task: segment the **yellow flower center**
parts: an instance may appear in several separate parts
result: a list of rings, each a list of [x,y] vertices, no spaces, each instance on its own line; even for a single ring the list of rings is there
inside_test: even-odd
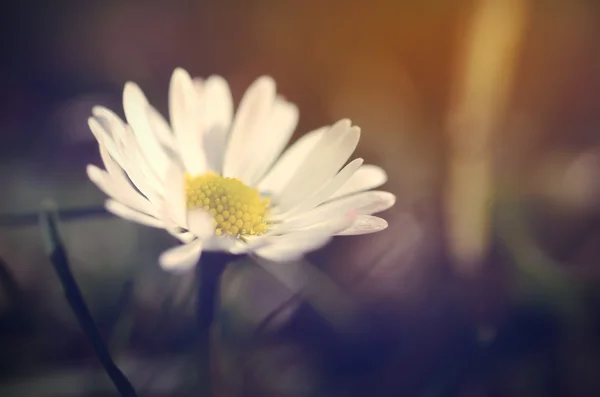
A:
[[[186,201],[188,209],[204,209],[212,215],[215,222],[215,235],[222,235],[227,234],[239,237],[261,235],[267,231],[268,227],[266,220],[270,202],[269,198],[262,198],[257,189],[248,186],[238,179],[225,177],[212,173],[192,177],[186,173],[185,179],[186,185]]]

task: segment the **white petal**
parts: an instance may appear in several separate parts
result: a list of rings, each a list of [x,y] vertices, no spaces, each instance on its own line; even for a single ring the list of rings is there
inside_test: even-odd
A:
[[[149,121],[155,136],[158,141],[164,146],[172,150],[175,150],[176,146],[175,138],[167,122],[163,116],[154,107],[150,106],[148,108],[148,115]]]
[[[331,128],[328,126],[324,126],[305,134],[289,147],[276,162],[273,167],[258,184],[259,191],[275,196],[279,195],[293,174],[306,159],[307,156],[321,139],[324,133]]]
[[[130,127],[125,124],[118,116],[106,108],[100,107],[95,107],[92,112],[101,125],[105,126],[111,133],[118,154],[114,158],[119,160],[120,165],[138,190],[148,198],[151,202],[157,202],[162,191],[162,184],[150,169],[146,160],[140,153],[139,146]]]
[[[134,222],[142,224],[148,226],[158,228],[164,228],[164,222],[148,215],[141,213],[130,208],[121,203],[114,200],[107,200],[105,204],[105,208],[110,212],[124,219]]]
[[[251,239],[247,242],[248,250],[255,251],[277,244],[284,243],[285,248],[288,241],[294,241],[291,251],[295,249],[306,252],[313,249],[304,248],[302,241],[306,239],[306,235],[311,235],[318,239],[325,239],[338,233],[346,229],[352,225],[356,218],[356,213],[351,212],[339,216],[320,220],[319,222],[308,226],[300,230],[293,230],[286,228],[285,224],[279,225],[269,234]]]
[[[194,85],[198,95],[204,98],[202,102],[203,106],[202,114],[205,119],[204,144],[207,160],[208,168],[212,171],[221,174],[223,170],[223,162],[233,115],[233,102],[231,93],[227,81],[220,76],[211,76],[201,85],[198,81],[194,80]]]
[[[166,213],[173,221],[174,223],[183,228],[187,228],[187,222],[185,188],[185,182],[183,172],[176,166],[172,166],[167,174],[167,178],[165,182],[165,189],[164,202]]]
[[[156,201],[155,197],[162,197],[164,194],[164,182],[166,175],[161,178],[159,178],[150,165],[151,159],[147,159],[142,152],[141,148],[137,145],[135,137],[131,127],[127,126],[126,129],[128,132],[125,136],[126,144],[125,149],[129,152],[128,157],[128,174],[131,173],[132,180],[144,193],[151,201]],[[168,166],[172,166],[172,162],[169,162]],[[167,167],[165,174],[169,171]]]
[[[357,213],[363,215],[370,215],[384,211],[388,209],[394,205],[396,200],[396,196],[390,192],[380,191],[370,191],[366,192],[359,193],[353,196],[348,196],[348,198],[356,196],[365,195],[367,198],[371,192],[375,194],[376,198],[369,202],[359,206],[356,210]]]
[[[265,124],[269,115],[275,99],[275,81],[266,75],[257,79],[247,90],[242,99],[235,117],[231,131],[229,141],[224,158],[223,175],[227,177],[238,177],[246,166],[243,162],[244,154],[253,141],[262,140]]]
[[[93,165],[88,165],[86,170],[89,178],[99,189],[109,196],[129,206],[138,211],[154,216],[157,214],[152,204],[144,197],[137,192],[133,188],[124,178],[124,176],[113,175],[104,171]],[[123,171],[117,170],[112,171],[116,173]],[[101,152],[105,151],[101,147]]]
[[[319,190],[288,212],[286,215],[297,214],[302,212],[309,211],[330,198],[334,192],[335,192],[348,181],[363,163],[363,159],[359,158],[354,160],[348,164],[333,178]]]
[[[242,254],[247,252],[247,247],[245,243],[232,236],[221,236],[214,238],[210,238],[204,241],[204,250],[214,252],[228,252],[232,254]]]
[[[389,192],[381,191],[367,191],[328,202],[321,205],[310,211],[285,220],[281,226],[287,229],[301,229],[315,225],[320,223],[327,219],[334,219],[341,216],[344,216],[350,212],[355,212],[359,215],[368,215],[385,210],[392,206],[395,202],[395,196]]]
[[[196,240],[188,244],[180,245],[163,252],[159,258],[159,262],[162,268],[169,271],[185,271],[191,269],[197,264],[202,252],[202,240]]]
[[[182,243],[186,244],[191,242],[195,240],[196,238],[193,234],[188,231],[182,231],[181,229],[177,228],[166,228],[169,234],[181,241]]]
[[[191,78],[187,72],[181,68],[177,68],[172,75],[169,91],[169,110],[171,123],[176,140],[178,150],[186,171],[192,175],[197,175],[205,172],[207,167],[205,154],[203,144],[203,122],[201,112],[201,102],[196,92]]]
[[[270,244],[265,247],[257,249],[254,253],[259,256],[272,261],[281,262],[286,262],[300,259],[306,252],[310,252],[320,248],[327,244],[331,239],[331,235],[322,233],[304,232],[300,232],[287,235],[274,237],[270,239]]]
[[[123,137],[124,133],[125,123],[120,117],[110,110],[101,106],[95,106],[92,110],[93,117],[90,119],[94,119],[99,123],[103,130],[92,130],[93,134],[100,131],[106,132],[110,139],[114,144],[113,148],[119,149],[123,145],[124,139]]]
[[[119,191],[115,188],[108,174],[104,171],[94,165],[88,164],[86,171],[89,179],[103,192],[107,195],[116,199],[120,201],[126,201],[126,199],[121,196]]]
[[[322,188],[342,167],[356,148],[360,137],[360,129],[356,127],[350,127],[350,120],[341,120],[325,133],[322,138],[309,154],[304,162],[290,179],[278,198],[276,203],[282,211],[288,210],[304,200],[316,190]]]
[[[252,250],[258,255],[264,258],[275,261],[286,262],[296,260],[300,258],[306,253],[313,251],[322,247],[328,243],[334,235],[347,228],[355,221],[355,214],[351,213],[346,215],[335,218],[327,219],[318,224],[304,230],[281,235],[271,236],[265,236],[264,241],[256,240],[255,246]]]
[[[101,137],[111,155],[126,172],[128,166],[130,154],[127,149],[125,138],[126,131],[124,122],[115,114],[111,111],[103,107],[95,106],[92,111],[95,117],[88,119],[88,124],[93,133],[97,138]],[[91,120],[95,120],[101,128],[92,127]],[[137,151],[137,141],[135,145]]]
[[[366,164],[360,167],[354,175],[330,198],[335,198],[344,196],[376,188],[387,182],[387,174],[380,166]]]
[[[333,235],[335,235],[344,230],[350,227],[355,221],[357,217],[357,213],[353,211],[350,211],[340,216],[327,218],[328,219],[323,219],[319,222],[306,227],[301,230],[304,231],[309,231],[313,233],[323,233]]]
[[[109,125],[105,127],[101,123],[102,119],[98,118],[90,117],[88,120],[88,125],[92,133],[100,145],[104,147],[112,158],[123,168],[122,162],[116,145],[114,140],[112,136],[108,133],[107,128],[111,128]]]
[[[150,106],[141,89],[135,83],[127,82],[125,86],[123,94],[123,102],[124,110],[128,123],[133,130],[140,149],[140,153],[147,161],[151,169],[160,181],[164,180],[170,161],[163,149],[158,142],[148,117]]]
[[[105,178],[98,171],[88,167],[88,174],[91,180],[98,185],[109,183],[114,187],[100,187],[104,192],[108,189],[118,193],[118,197],[108,193],[106,193],[123,202],[137,210],[144,212],[151,215],[155,215],[155,209],[145,196],[133,187],[130,180],[120,166],[111,155],[107,149],[106,143],[114,144],[113,143],[107,133],[95,119],[90,118],[89,123],[91,129],[97,137],[101,156],[111,181],[104,181]]]
[[[159,181],[155,174],[151,171],[147,162],[136,146],[135,139],[131,133],[125,137],[128,142],[121,152],[122,153],[128,152],[127,158],[125,160],[125,165],[124,169],[132,182],[151,202],[155,203],[160,202],[164,192],[163,182]],[[125,157],[124,153],[121,157]]]
[[[367,215],[359,215],[352,225],[348,228],[337,234],[338,236],[347,235],[359,235],[372,233],[382,231],[388,227],[388,223],[383,219],[375,216]]]
[[[263,135],[258,139],[254,141],[247,151],[243,161],[244,167],[239,176],[242,180],[247,181],[250,186],[254,186],[264,175],[280,154],[289,141],[296,127],[298,120],[298,108],[293,104],[285,101],[281,99],[277,99],[263,128]]]
[[[205,107],[205,111],[209,126],[218,126],[223,129],[227,130],[231,125],[233,114],[233,102],[231,92],[227,82],[222,76],[213,75],[208,78],[204,85],[204,93],[206,100]]]
[[[119,187],[106,171],[102,170],[94,165],[89,164],[86,169],[88,177],[100,190],[110,197],[131,207],[138,211],[147,212],[145,207],[132,198],[123,190]],[[153,215],[152,211],[149,213]]]
[[[194,235],[203,240],[208,239],[214,235],[215,225],[213,218],[209,213],[201,209],[195,209],[189,211],[187,215],[188,219],[188,228]]]

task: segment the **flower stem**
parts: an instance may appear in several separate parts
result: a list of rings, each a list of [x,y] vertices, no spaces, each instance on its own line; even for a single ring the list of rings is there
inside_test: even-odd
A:
[[[196,270],[198,284],[197,307],[197,321],[201,332],[209,334],[210,327],[214,319],[220,288],[220,279],[228,263],[229,263],[237,257],[231,254],[207,252],[202,255],[200,262]]]
[[[196,268],[197,290],[196,316],[199,333],[198,346],[201,361],[202,361],[201,367],[205,369],[206,373],[202,378],[204,381],[203,387],[206,393],[210,394],[214,394],[215,382],[213,378],[214,374],[212,369],[214,364],[214,359],[211,354],[215,352],[211,347],[211,335],[212,325],[215,320],[216,314],[218,310],[217,306],[219,301],[221,277],[225,269],[230,262],[235,259],[234,255],[222,253],[204,252]]]
[[[57,211],[54,204],[50,203],[43,206],[40,219],[41,227],[47,253],[61,283],[67,300],[80,326],[93,348],[100,362],[119,393],[123,397],[136,397],[137,395],[133,387],[127,378],[120,370],[114,362],[91,314],[86,304],[82,294],[71,271],[66,250],[62,242],[58,229]]]

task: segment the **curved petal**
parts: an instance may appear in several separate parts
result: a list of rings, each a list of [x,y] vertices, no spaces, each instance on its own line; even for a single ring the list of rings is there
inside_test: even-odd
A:
[[[132,186],[132,182],[126,175],[120,164],[118,164],[110,153],[107,147],[112,146],[111,151],[115,152],[114,143],[96,119],[90,118],[89,125],[97,139],[102,160],[108,173],[109,178],[105,178],[99,170],[95,170],[93,166],[88,166],[87,171],[88,175],[92,181],[104,191],[108,189],[114,192],[118,192],[116,196],[112,195],[117,200],[122,201],[135,209],[151,215],[155,215],[155,209],[151,202],[142,194]],[[108,184],[112,185],[111,187],[105,186]],[[102,188],[100,184],[104,185]]]
[[[164,222],[151,216],[142,213],[134,210],[131,208],[115,200],[110,199],[105,202],[105,208],[110,212],[124,219],[134,222],[139,223],[146,226],[158,228],[164,228],[165,226]]]
[[[155,136],[158,141],[165,147],[172,150],[176,150],[176,145],[175,138],[167,122],[163,116],[154,107],[150,106],[148,108],[148,115],[149,121]]]
[[[307,156],[321,139],[324,133],[331,128],[329,126],[324,126],[307,133],[301,137],[287,149],[277,161],[271,169],[257,185],[259,191],[275,196],[279,195],[293,174],[306,159]]]
[[[351,211],[340,216],[323,219],[311,225],[305,227],[299,230],[295,230],[285,227],[285,225],[280,225],[274,229],[271,233],[249,240],[247,244],[249,251],[258,251],[264,248],[267,249],[272,246],[284,243],[283,247],[287,250],[297,250],[305,252],[311,251],[312,249],[305,248],[303,241],[307,235],[311,235],[321,239],[325,239],[338,233],[346,229],[352,225],[356,218],[356,213]],[[292,247],[286,248],[289,241]]]
[[[162,253],[159,258],[160,266],[164,269],[170,271],[185,271],[194,267],[198,262],[202,252],[202,240],[196,239],[190,243],[174,247]]]
[[[348,164],[336,175],[320,189],[311,196],[306,199],[283,216],[301,213],[312,209],[330,198],[334,192],[335,192],[351,178],[363,163],[363,159],[359,158],[354,160]]]
[[[322,138],[315,146],[306,159],[295,172],[277,199],[277,205],[283,211],[289,210],[304,200],[316,190],[321,188],[332,178],[337,174],[356,148],[360,137],[360,128],[351,126],[349,120],[340,120],[324,134]]]
[[[308,212],[297,215],[292,218],[283,220],[281,227],[287,229],[301,229],[318,224],[325,219],[333,219],[344,216],[350,212],[354,212],[359,215],[369,215],[390,208],[395,202],[395,196],[391,193],[383,191],[367,191],[328,202],[323,204]]]
[[[330,199],[337,198],[364,191],[376,188],[387,182],[387,174],[381,167],[374,165],[367,164],[361,166],[356,172],[339,190],[335,192]]]
[[[296,127],[298,120],[298,110],[295,105],[281,99],[277,99],[274,104],[270,114],[263,128],[262,135],[249,147],[243,160],[244,168],[239,175],[241,179],[248,182],[249,186],[254,186],[258,182],[280,154],[289,141]]]
[[[336,234],[339,236],[348,235],[360,235],[373,233],[381,231],[388,227],[388,223],[383,219],[375,216],[369,215],[359,215],[352,225],[348,228]]]
[[[88,126],[97,141],[99,145],[103,146],[108,153],[121,168],[123,168],[121,157],[114,139],[109,133],[110,125],[105,126],[101,124],[101,118],[89,117],[88,120]]]
[[[115,160],[118,160],[120,166],[127,174],[129,178],[138,190],[151,201],[154,203],[158,202],[163,190],[162,182],[157,179],[146,160],[140,153],[139,146],[130,127],[125,124],[118,116],[106,108],[100,107],[93,107],[93,113],[100,125],[104,126],[111,134],[117,153]]]
[[[164,181],[165,176],[169,166],[170,160],[157,140],[148,116],[150,106],[145,96],[140,88],[132,82],[127,82],[125,86],[123,94],[123,102],[124,110],[128,123],[134,131],[134,135],[140,148],[140,153],[147,161],[151,169],[160,181]]]
[[[205,111],[207,119],[207,125],[212,126],[217,126],[227,132],[231,125],[233,116],[233,101],[231,92],[228,83],[223,77],[216,75],[212,75],[204,82],[204,93],[206,100],[205,107]]]
[[[332,236],[326,233],[302,232],[270,238],[268,245],[254,251],[255,254],[269,260],[279,262],[286,262],[300,259],[306,252],[310,252],[318,249],[324,246],[331,240]]]
[[[204,143],[206,157],[209,170],[221,174],[223,170],[223,163],[233,115],[233,104],[232,95],[228,84],[223,77],[214,75],[209,77],[204,83],[198,79],[194,79],[194,86],[198,96],[204,98],[202,102],[203,106],[202,113],[205,120]]]
[[[275,83],[273,79],[267,76],[262,76],[255,81],[247,90],[242,99],[235,117],[231,131],[229,140],[225,154],[223,168],[223,176],[230,177],[238,177],[246,167],[243,161],[248,147],[252,145],[252,142],[262,139],[263,128],[271,111],[275,98]],[[242,180],[246,183],[249,181]]]
[[[172,76],[169,91],[169,107],[170,119],[176,141],[178,151],[187,172],[192,175],[196,175],[206,172],[207,166],[203,142],[203,129],[204,127],[201,112],[201,102],[197,94],[190,76],[184,69],[176,68]]]
[[[177,166],[173,166],[169,169],[165,183],[165,189],[164,202],[166,215],[173,220],[174,223],[183,228],[187,228],[186,200],[185,193],[185,182],[183,172]]]
[[[156,211],[152,204],[144,197],[138,193],[129,185],[124,181],[120,181],[114,178],[111,174],[104,171],[93,165],[88,165],[86,170],[89,179],[103,192],[110,197],[136,210],[152,216],[156,216]]]

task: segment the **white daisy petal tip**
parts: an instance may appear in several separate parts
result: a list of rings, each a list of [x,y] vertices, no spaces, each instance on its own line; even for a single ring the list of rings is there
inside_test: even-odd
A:
[[[110,131],[110,126],[108,129],[107,126],[114,122],[123,124],[122,118],[109,109],[102,106],[94,106],[92,109],[92,118],[96,120],[103,128],[107,128],[107,132]]]
[[[178,75],[185,76],[189,77],[190,76],[186,69],[182,67],[176,67],[173,72],[172,76]]]
[[[174,71],[171,77],[171,85],[178,84],[184,84],[188,85],[189,84],[191,88],[192,87],[194,83],[191,76],[188,72],[188,71],[180,67],[179,67],[174,70]]]
[[[88,117],[87,122],[88,126],[94,135],[95,137],[96,135],[96,134],[95,130],[100,127],[98,120],[94,117]]]
[[[373,167],[372,169],[375,174],[379,174],[373,176],[373,179],[376,180],[379,185],[380,186],[388,182],[388,175],[386,171],[382,168],[377,166],[372,166]]]
[[[108,111],[109,111],[108,109],[102,106],[96,105],[97,106],[93,106],[91,112],[92,110],[92,115],[95,117],[100,117]]]
[[[337,235],[340,236],[359,235],[376,233],[385,230],[388,226],[388,222],[381,218],[373,216],[367,215],[359,215],[356,219],[352,225],[346,229],[338,233]]]
[[[113,119],[117,119],[121,121],[122,121],[120,117],[114,112],[111,110],[103,106],[94,106],[92,109],[92,114],[94,118],[99,119],[106,119],[108,120]],[[98,120],[101,121],[103,120]]]
[[[146,102],[144,93],[139,86],[133,82],[129,81],[125,83],[123,91],[123,100],[125,104],[130,100],[134,100],[141,101],[144,103]]]
[[[177,246],[162,253],[159,258],[159,265],[165,270],[171,272],[184,272],[193,268],[199,260],[202,252],[202,242],[199,240],[195,240],[189,243]]]
[[[266,98],[272,98],[273,101],[276,97],[276,83],[272,76],[266,75],[262,75],[257,78],[247,89],[245,95],[251,96],[256,95],[262,96]]]
[[[365,204],[360,208],[357,209],[359,214],[366,215],[370,215],[376,213],[382,212],[392,207],[396,202],[396,197],[393,193],[385,191],[369,191],[373,193],[373,197],[371,201]]]
[[[86,167],[86,172],[89,179],[93,182],[97,184],[97,180],[98,182],[102,177],[102,170],[98,167],[92,164],[88,164]]]
[[[268,75],[260,75],[254,82],[249,88],[249,89],[256,85],[260,85],[265,87],[274,91],[276,90],[276,84],[275,80],[272,76]]]
[[[390,192],[383,192],[387,194],[383,195],[384,199],[384,203],[386,206],[385,208],[377,212],[380,212],[388,209],[395,205],[397,199],[396,195]]]
[[[345,131],[351,128],[352,127],[352,123],[350,119],[346,118],[344,118],[339,120],[330,127],[330,129],[338,128],[343,131]]]

